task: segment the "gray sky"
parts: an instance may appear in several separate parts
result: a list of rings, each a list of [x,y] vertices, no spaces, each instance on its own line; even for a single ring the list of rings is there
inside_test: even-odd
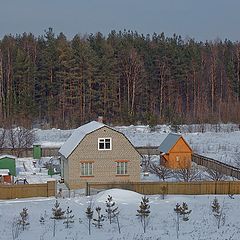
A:
[[[223,39],[227,38],[234,41],[240,40],[240,32],[239,28],[240,22],[240,0],[0,0],[0,38],[9,33],[14,34],[26,32],[31,32],[37,35],[43,34],[45,29],[52,27],[56,33],[63,32],[68,38],[72,38],[76,34],[95,33],[99,31],[106,35],[112,30],[120,31],[124,29],[136,31],[145,34],[159,33],[163,32],[168,36],[172,36],[173,33],[180,34],[183,38],[190,37],[199,40],[213,40],[218,38]]]

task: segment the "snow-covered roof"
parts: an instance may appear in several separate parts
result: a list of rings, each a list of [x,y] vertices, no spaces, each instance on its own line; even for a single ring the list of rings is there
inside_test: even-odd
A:
[[[86,135],[107,125],[104,124],[99,122],[93,121],[83,125],[76,129],[68,139],[62,146],[59,151],[59,153],[63,155],[66,159],[73,151]]]
[[[0,155],[0,159],[7,158],[17,159],[16,158],[16,156],[6,154],[4,155]]]
[[[0,176],[8,176],[9,174],[9,169],[0,169]]]
[[[160,152],[167,153],[170,151],[170,150],[176,143],[181,137],[181,135],[173,133],[169,133],[168,135],[160,145],[159,148]]]

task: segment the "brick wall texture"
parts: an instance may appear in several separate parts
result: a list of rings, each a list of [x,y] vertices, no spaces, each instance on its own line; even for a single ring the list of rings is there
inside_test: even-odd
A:
[[[86,182],[100,182],[104,183],[109,182],[136,182],[140,181],[140,164],[141,156],[132,145],[129,141],[123,134],[111,129],[107,127],[103,127],[87,135],[75,149],[68,158],[63,160],[64,162],[64,179],[67,186],[72,189],[82,188],[86,186]],[[116,161],[121,160],[128,160],[128,170],[127,175],[116,175]],[[98,150],[98,138],[112,138],[112,150]],[[93,176],[81,176],[81,162],[93,162]]]

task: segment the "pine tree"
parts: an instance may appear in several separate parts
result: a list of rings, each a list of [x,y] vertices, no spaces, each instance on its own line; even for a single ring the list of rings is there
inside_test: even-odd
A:
[[[41,225],[44,225],[45,221],[45,219],[41,214],[40,219],[39,221]]]
[[[102,226],[102,224],[100,224],[104,221],[104,217],[101,213],[101,209],[102,208],[98,207],[96,209],[97,214],[97,218],[93,219],[94,222],[93,223],[94,226],[98,228],[101,228]]]
[[[114,209],[115,203],[112,199],[112,196],[108,195],[107,202],[106,200],[106,205],[107,209],[106,209],[108,220],[109,218],[110,224],[112,223],[113,213],[114,212],[116,212],[118,208],[119,207],[115,208]]]
[[[212,206],[212,211],[215,216],[220,214],[220,205],[217,198],[215,197],[212,203],[211,208]]]
[[[62,223],[65,224],[66,224],[66,228],[69,228],[70,226],[70,224],[74,223],[74,219],[73,221],[74,215],[71,215],[72,211],[72,210],[69,209],[69,207],[68,205],[66,212],[66,220]]]
[[[120,228],[119,221],[119,217],[118,219],[119,214],[118,207],[115,207],[114,209],[115,203],[112,198],[112,196],[108,195],[107,202],[106,200],[106,205],[107,209],[106,210],[108,218],[110,222],[110,224],[112,223],[112,219],[115,218],[116,218],[116,219],[118,226],[119,233],[121,233]]]
[[[138,210],[137,211],[137,216],[139,216],[140,217],[144,232],[145,233],[146,231],[147,219],[149,216],[150,212],[149,197],[148,199],[145,195],[143,198],[142,196],[142,200],[141,202]]]
[[[18,224],[22,226],[22,230],[24,231],[26,227],[27,226],[31,223],[28,222],[28,210],[27,208],[23,208],[22,212],[20,212],[20,216],[21,218],[19,219]]]
[[[213,215],[214,215],[217,221],[218,230],[220,227],[221,220],[223,217],[223,206],[222,209],[219,203],[217,198],[215,197],[213,201],[211,206],[212,208]]]
[[[52,217],[51,217],[53,220],[53,237],[55,237],[56,229],[56,220],[64,219],[65,217],[65,211],[62,211],[61,207],[60,209],[60,204],[56,199],[55,205],[54,203],[54,208],[52,208]]]
[[[188,221],[189,219],[189,214],[190,214],[192,210],[189,210],[188,207],[187,203],[183,202],[182,207],[181,205],[177,203],[174,209],[175,214],[176,212],[177,218],[177,222],[176,220],[177,225],[176,229],[177,233],[177,238],[179,238],[180,222],[180,216],[181,216],[183,221]]]
[[[181,210],[180,215],[182,215],[183,219],[183,221],[188,221],[189,219],[189,215],[192,211],[193,210],[189,210],[188,207],[187,203],[183,202],[182,207],[181,205]]]
[[[64,219],[65,217],[65,211],[62,211],[61,207],[60,209],[60,204],[56,199],[55,205],[54,203],[54,208],[52,208],[52,215],[54,215],[50,218],[58,220],[60,219]]]
[[[87,207],[87,208],[86,212],[85,212],[88,219],[89,234],[90,236],[91,234],[91,223],[93,216],[93,212],[91,208],[91,206]]]

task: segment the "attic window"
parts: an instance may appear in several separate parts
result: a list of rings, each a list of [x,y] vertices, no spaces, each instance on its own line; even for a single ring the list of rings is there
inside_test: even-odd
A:
[[[98,150],[112,150],[112,139],[110,138],[98,138]]]

